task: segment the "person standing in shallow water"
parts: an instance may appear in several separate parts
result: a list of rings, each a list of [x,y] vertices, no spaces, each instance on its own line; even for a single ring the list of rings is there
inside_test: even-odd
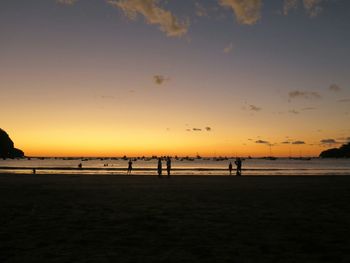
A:
[[[229,171],[229,175],[232,175],[232,171],[233,167],[232,168],[232,164],[230,161],[228,169]]]
[[[239,157],[237,157],[235,162],[236,166],[236,176],[241,176],[242,161],[241,160]]]
[[[158,177],[161,178],[162,176],[162,162],[160,157],[158,160]]]
[[[131,174],[132,168],[132,162],[130,158],[128,164],[127,174]]]
[[[167,164],[167,171],[168,179],[170,177],[171,165],[171,161],[170,157],[167,157],[166,166]]]

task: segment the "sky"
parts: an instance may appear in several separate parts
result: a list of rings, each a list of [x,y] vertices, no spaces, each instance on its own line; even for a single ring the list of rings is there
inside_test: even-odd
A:
[[[9,133],[16,146],[24,151],[27,156],[137,156],[146,155],[259,156],[318,156],[322,150],[339,146],[350,139],[350,1],[344,0],[77,0],[0,0],[0,127]]]

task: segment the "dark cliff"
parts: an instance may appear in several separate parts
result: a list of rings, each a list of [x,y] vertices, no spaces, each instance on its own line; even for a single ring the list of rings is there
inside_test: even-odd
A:
[[[0,158],[6,159],[7,158],[20,158],[24,157],[24,152],[21,150],[14,147],[14,143],[6,132],[0,128]]]
[[[350,142],[346,144],[345,144],[338,148],[334,148],[326,150],[322,152],[321,151],[320,157],[323,158],[350,158]]]

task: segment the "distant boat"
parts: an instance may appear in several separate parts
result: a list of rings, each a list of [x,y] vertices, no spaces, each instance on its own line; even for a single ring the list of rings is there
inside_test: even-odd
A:
[[[303,160],[308,161],[312,159],[309,157],[290,157],[290,159],[295,160]]]
[[[263,159],[270,160],[277,160],[277,157],[269,156],[267,157],[263,157]]]

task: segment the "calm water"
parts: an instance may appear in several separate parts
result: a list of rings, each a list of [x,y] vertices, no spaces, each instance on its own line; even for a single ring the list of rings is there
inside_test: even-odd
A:
[[[81,174],[125,174],[128,164],[128,160],[116,159],[61,159],[49,158],[41,159],[33,158],[30,160],[26,159],[18,160],[0,160],[0,173],[8,172],[13,173],[32,173],[32,168],[37,168],[37,174],[44,173],[70,174],[74,173]],[[350,159],[325,159],[297,160],[285,159],[281,158],[276,160],[254,159],[247,159],[243,161],[243,175],[350,175]],[[201,159],[189,160],[176,160],[172,159],[172,174],[201,175],[228,175],[227,169],[230,160],[235,168],[234,159],[217,161],[212,159],[208,160]],[[157,161],[156,159],[149,160],[133,160],[133,174],[141,174],[156,175]],[[78,163],[82,163],[82,169],[78,169]],[[163,170],[166,166],[165,161],[163,161]]]

